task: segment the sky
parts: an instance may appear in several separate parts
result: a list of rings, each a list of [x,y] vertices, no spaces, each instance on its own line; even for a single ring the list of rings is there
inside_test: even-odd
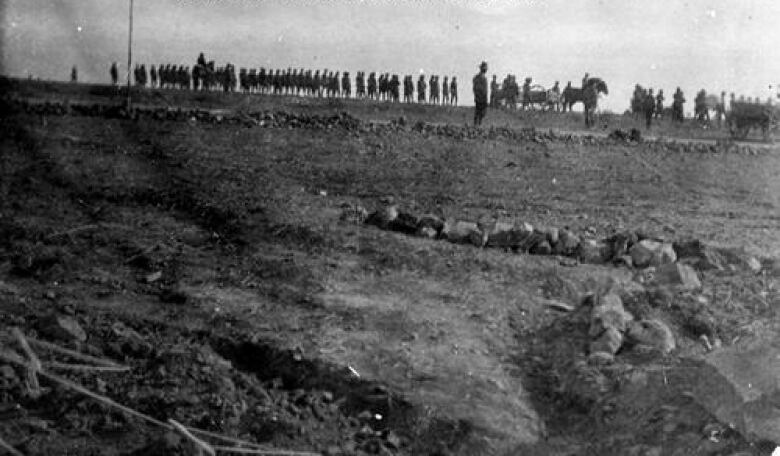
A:
[[[520,82],[526,77],[548,88],[557,80],[577,86],[585,72],[605,79],[611,92],[600,100],[600,107],[618,113],[628,108],[634,84],[663,89],[669,103],[677,85],[686,93],[688,112],[696,91],[703,88],[711,93],[725,91],[765,99],[778,93],[776,84],[780,83],[780,0],[713,0],[707,1],[653,0],[134,0],[133,62],[193,64],[200,51],[219,65],[229,61],[238,67],[303,68],[349,71],[353,76],[358,70],[410,74],[439,74],[459,77],[461,102],[471,103],[470,81],[482,60],[489,62],[489,75],[515,74]],[[0,0],[0,74],[67,81],[74,63],[78,67],[80,81],[108,82],[110,62],[117,61],[122,72],[126,71],[129,0]]]

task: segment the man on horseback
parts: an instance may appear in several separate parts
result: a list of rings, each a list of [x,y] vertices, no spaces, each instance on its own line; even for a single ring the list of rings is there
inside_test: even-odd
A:
[[[474,126],[480,126],[485,115],[488,103],[488,87],[486,75],[488,67],[487,63],[483,61],[479,66],[480,72],[473,77],[473,90],[475,105]]]

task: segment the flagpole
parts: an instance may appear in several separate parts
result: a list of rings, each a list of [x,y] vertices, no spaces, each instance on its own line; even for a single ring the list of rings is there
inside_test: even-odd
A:
[[[131,107],[131,78],[132,52],[132,42],[133,20],[133,4],[134,0],[130,0],[129,5],[129,24],[128,47],[127,76],[127,109],[129,114]]]

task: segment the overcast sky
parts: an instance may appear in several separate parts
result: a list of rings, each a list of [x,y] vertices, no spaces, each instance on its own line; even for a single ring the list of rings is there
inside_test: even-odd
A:
[[[200,50],[219,64],[229,61],[240,67],[287,67],[340,70],[388,71],[392,73],[457,75],[461,83],[461,100],[471,102],[469,82],[481,60],[489,62],[491,75],[516,74],[520,80],[528,76],[548,88],[555,80],[579,82],[586,71],[607,80],[611,93],[600,102],[602,107],[621,112],[627,108],[634,83],[664,89],[668,101],[679,84],[691,102],[696,90],[704,88],[710,92],[731,91],[764,99],[776,92],[775,84],[780,82],[780,0],[647,1],[631,0],[449,0],[406,1],[402,0],[135,0],[133,62],[192,64]],[[72,65],[77,64],[81,81],[107,82],[110,61],[117,61],[124,70],[126,63],[129,0],[0,0],[0,73],[11,75],[67,80]]]

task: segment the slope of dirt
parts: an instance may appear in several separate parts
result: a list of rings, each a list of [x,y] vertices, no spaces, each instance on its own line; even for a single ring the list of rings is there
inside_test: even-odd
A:
[[[771,256],[780,256],[778,183],[771,178],[780,167],[778,154],[674,154],[642,145],[609,147],[501,140],[457,140],[402,131],[393,134],[275,128],[71,117],[40,118],[20,114],[2,117],[3,195],[0,244],[0,318],[3,324],[80,351],[121,361],[132,367],[131,374],[67,373],[68,377],[144,413],[279,448],[348,454],[667,454],[765,454],[771,444],[744,437],[726,426],[711,438],[718,421],[688,394],[699,370],[692,359],[704,353],[701,334],[728,344],[742,334],[774,331],[779,299]],[[702,272],[703,290],[670,294],[637,284],[635,271],[611,266],[562,266],[558,259],[483,249],[418,238],[339,220],[344,205],[374,206],[390,195],[406,210],[477,221],[499,218],[607,235],[628,227],[671,239],[694,237],[722,246],[736,247],[764,258],[764,275],[754,275],[737,260],[731,268]],[[29,454],[47,454],[64,447],[72,454],[119,454],[181,451],[162,431],[56,386],[37,399],[27,397],[20,369],[4,370],[2,438]],[[580,298],[611,280],[627,291],[624,300],[631,313],[665,319],[673,328],[679,350],[667,357],[649,359],[628,350],[606,369],[590,373],[577,370],[586,353],[586,310]],[[87,334],[84,341],[51,329],[51,315],[73,317]],[[545,305],[550,298],[567,302],[577,309],[564,315]],[[609,387],[590,389],[588,375]]]

